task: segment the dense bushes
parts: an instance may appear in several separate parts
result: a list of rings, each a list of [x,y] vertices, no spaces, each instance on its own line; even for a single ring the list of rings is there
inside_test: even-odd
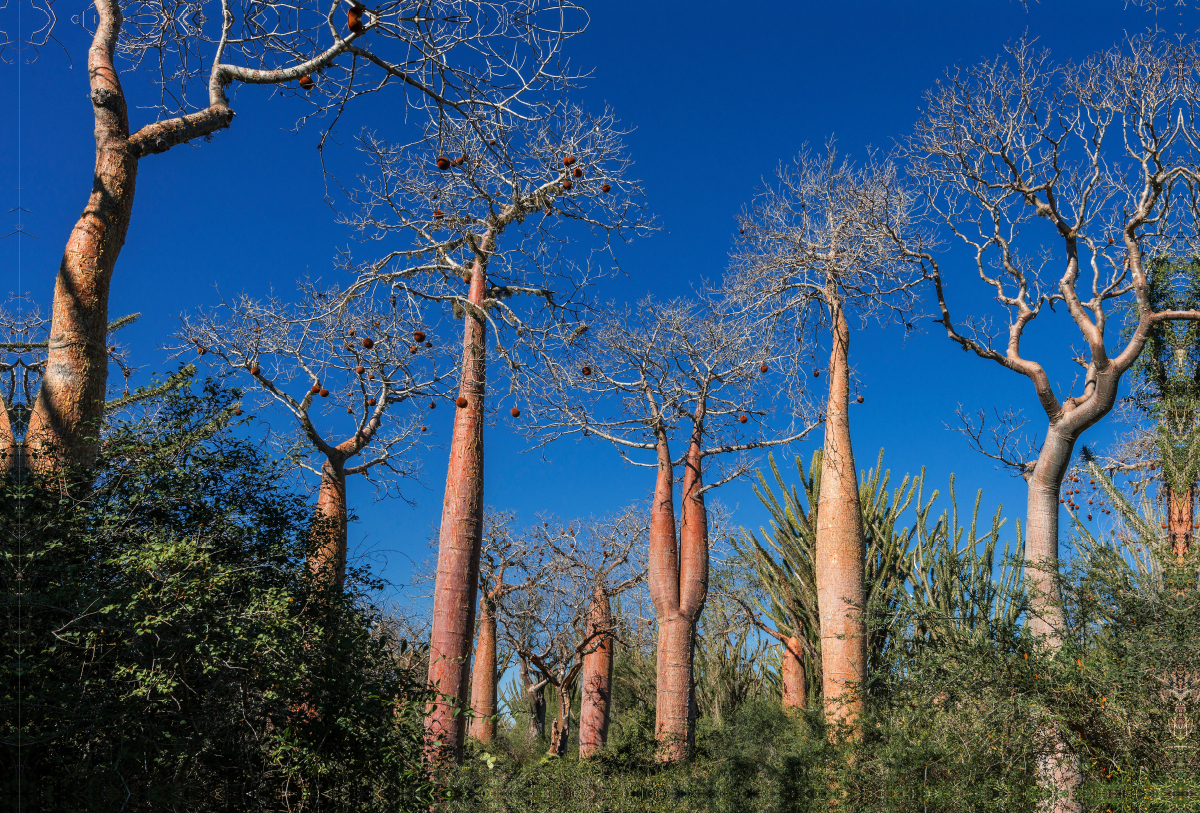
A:
[[[211,386],[201,396],[177,390],[139,418],[110,427],[94,487],[74,495],[28,476],[4,484],[0,499],[0,536],[3,540],[4,624],[1,802],[9,810],[36,811],[190,809],[267,810],[401,810],[421,807],[430,790],[420,774],[422,692],[394,655],[396,643],[379,633],[370,609],[360,598],[368,574],[356,573],[359,590],[331,596],[310,590],[302,566],[311,518],[304,501],[280,489],[275,464],[229,429],[234,397]]]

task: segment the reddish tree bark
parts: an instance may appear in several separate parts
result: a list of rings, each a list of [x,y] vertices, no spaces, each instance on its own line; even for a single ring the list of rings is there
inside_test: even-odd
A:
[[[429,681],[440,697],[430,705],[426,720],[429,758],[450,755],[460,760],[464,741],[465,700],[475,619],[483,509],[483,419],[486,353],[486,323],[482,309],[486,288],[486,266],[481,258],[472,265],[468,300],[471,305],[464,310],[463,362],[460,395],[467,402],[456,410],[440,532],[430,651]],[[491,236],[485,236],[481,253],[486,251]]]
[[[660,432],[658,443],[659,465],[651,520],[649,573],[651,593],[659,623],[657,663],[656,736],[660,760],[677,763],[687,758],[692,728],[692,655],[695,626],[707,593],[708,571],[708,542],[707,519],[702,488],[700,445],[703,415],[696,422],[685,463],[679,548],[676,552],[673,504],[673,472],[665,432]]]
[[[316,583],[340,591],[344,585],[347,556],[347,522],[346,475],[340,462],[328,458],[323,465],[318,497],[313,524],[314,548],[306,563],[310,576]]]
[[[487,745],[494,740],[496,731],[497,697],[497,627],[495,602],[489,594],[480,597],[480,611],[478,641],[475,650],[471,687],[471,699],[472,713],[469,736]]]
[[[839,302],[833,301],[830,305],[832,320],[829,386],[814,562],[821,633],[823,690],[826,718],[831,724],[853,726],[862,709],[861,687],[865,684],[866,674],[864,604],[865,600],[864,571],[865,544],[863,535],[861,509],[849,424],[849,375],[848,358],[849,330],[845,313]]]
[[[1194,488],[1189,488],[1181,493],[1173,489],[1168,485],[1168,526],[1169,538],[1174,552],[1177,558],[1181,559],[1187,556],[1192,542],[1194,531]]]
[[[580,717],[580,759],[587,759],[606,745],[611,711],[611,696],[615,642],[610,631],[613,623],[611,603],[607,594],[603,589],[598,589],[594,595],[590,609],[588,634],[602,631],[593,651],[583,657],[581,712]]]
[[[799,639],[791,637],[781,643],[782,706],[786,710],[804,710],[807,705],[806,671],[804,666],[802,645]]]

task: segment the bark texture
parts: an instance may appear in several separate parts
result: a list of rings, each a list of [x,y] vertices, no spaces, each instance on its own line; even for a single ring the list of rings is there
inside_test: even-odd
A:
[[[571,698],[574,682],[572,681],[556,686],[557,708],[556,716],[552,724],[548,754],[562,757],[566,754],[571,728]]]
[[[656,735],[660,759],[666,762],[680,762],[688,756],[693,721],[692,706],[693,693],[692,670],[695,627],[706,597],[708,581],[708,533],[701,472],[700,437],[701,415],[690,442],[685,464],[679,547],[676,551],[673,503],[673,470],[665,434],[660,435],[658,442],[659,465],[651,521],[650,548],[650,589],[659,624],[657,662]]]
[[[340,591],[344,585],[347,557],[347,517],[346,476],[341,464],[328,458],[323,465],[318,497],[313,524],[314,548],[306,563],[310,576],[316,583]]]
[[[615,644],[611,631],[613,622],[610,599],[603,590],[598,590],[592,600],[589,617],[589,634],[600,632],[594,650],[583,656],[579,749],[580,759],[587,759],[606,745],[611,713],[611,697]]]
[[[497,696],[497,630],[496,609],[491,596],[481,596],[478,640],[475,650],[471,687],[472,716],[469,735],[485,745],[494,741],[496,730]]]
[[[524,658],[520,659],[520,671],[522,683],[530,717],[529,731],[531,738],[535,741],[540,740],[545,734],[545,719],[546,711],[545,688],[548,682],[545,678],[535,681],[532,676],[529,662]]]
[[[821,635],[822,683],[826,718],[832,724],[853,727],[862,710],[861,687],[865,684],[866,672],[864,602],[864,567],[865,547],[858,487],[849,423],[849,371],[848,360],[849,330],[844,310],[835,302],[830,308],[833,323],[829,376],[829,386],[814,562]]]
[[[430,649],[429,683],[440,695],[427,712],[426,727],[429,758],[461,758],[464,741],[465,701],[474,628],[483,522],[483,416],[485,385],[485,358],[486,324],[482,310],[486,287],[486,270],[481,260],[472,266],[468,299],[471,305],[464,312],[464,332],[460,397],[466,398],[466,406],[456,409],[439,540],[438,559]]]
[[[781,643],[782,706],[786,710],[804,710],[807,705],[806,673],[802,656],[802,644],[799,639],[792,637]]]

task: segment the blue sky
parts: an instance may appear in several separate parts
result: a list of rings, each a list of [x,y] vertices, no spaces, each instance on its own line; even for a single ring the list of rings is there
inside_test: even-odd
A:
[[[598,0],[590,4],[591,26],[568,47],[573,64],[593,73],[576,98],[594,109],[608,102],[633,130],[627,142],[662,232],[619,249],[624,276],[606,284],[603,295],[632,300],[647,293],[664,298],[687,294],[698,281],[722,274],[735,230],[733,217],[778,162],[835,134],[843,151],[861,156],[866,145],[887,149],[912,130],[924,91],[949,67],[989,59],[1026,30],[1062,61],[1083,57],[1155,24],[1172,33],[1194,32],[1200,19],[1190,9],[1154,17],[1119,0],[1045,0],[1026,11],[1010,0],[731,4]],[[333,250],[350,239],[327,206],[315,146],[318,128],[290,132],[302,102],[243,87],[236,97],[237,122],[213,140],[142,160],[132,227],[112,284],[111,315],[142,311],[144,319],[120,335],[143,374],[170,369],[164,349],[179,313],[217,302],[218,295],[284,293],[305,273],[332,280]],[[924,333],[905,339],[900,331],[871,328],[854,334],[851,353],[867,402],[853,411],[854,443],[861,469],[872,464],[881,446],[895,477],[927,466],[929,486],[944,489],[950,472],[957,472],[961,503],[984,487],[984,512],[1002,502],[1010,519],[1024,515],[1024,485],[969,449],[963,437],[947,430],[957,408],[1026,408],[1035,430],[1041,423],[1028,381],[960,351],[926,319]],[[0,211],[14,208],[21,184],[26,236],[0,241],[0,275],[6,291],[24,290],[48,308],[62,247],[90,189],[94,144],[85,70],[87,36],[70,23],[78,3],[57,9],[64,51],[48,46],[34,64],[0,64]],[[524,521],[545,510],[566,518],[605,513],[646,497],[653,486],[649,470],[628,468],[603,444],[565,442],[528,454],[524,440],[501,423],[487,430],[486,503],[517,511]],[[424,453],[424,482],[406,491],[415,506],[396,500],[376,504],[362,485],[352,484],[349,498],[362,519],[351,531],[353,552],[374,557],[390,580],[405,582],[411,561],[428,556],[428,535],[440,514],[451,410],[439,410],[429,426],[438,445]],[[1034,327],[1029,352],[1070,383],[1069,342],[1080,343],[1061,315]],[[994,312],[967,259],[951,251],[943,261],[953,303],[961,314]],[[736,511],[736,523],[756,528],[766,517],[747,484],[733,483],[715,496]],[[361,127],[399,127],[383,99],[352,113],[337,131],[344,146]],[[125,87],[135,101],[151,88],[137,75],[125,75]],[[1085,434],[1084,443],[1102,443],[1113,431],[1111,420]],[[820,433],[792,450],[807,458],[820,442]],[[0,234],[11,231],[18,214],[7,213]],[[147,121],[141,111],[132,111],[134,128]],[[13,26],[11,5],[0,28]]]

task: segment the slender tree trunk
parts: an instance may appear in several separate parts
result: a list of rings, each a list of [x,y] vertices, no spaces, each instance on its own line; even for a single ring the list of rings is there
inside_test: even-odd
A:
[[[471,688],[472,714],[470,736],[487,745],[493,741],[496,731],[497,695],[497,626],[494,602],[491,596],[485,595],[480,598],[480,612],[478,642],[475,651]]]
[[[582,674],[582,688],[580,726],[580,759],[587,759],[606,745],[611,712],[611,696],[615,642],[611,633],[613,623],[611,605],[608,595],[602,590],[597,590],[593,597],[589,615],[589,634],[601,631],[594,651],[584,655]]]
[[[440,532],[430,651],[429,681],[440,697],[431,704],[426,717],[427,757],[433,759],[450,756],[459,761],[462,755],[465,713],[463,706],[469,672],[472,637],[474,633],[477,588],[483,521],[483,434],[486,324],[482,310],[486,287],[486,267],[478,260],[472,268],[468,299],[472,306],[465,309],[461,393],[467,404],[456,410]]]
[[[137,160],[129,147],[129,125],[124,94],[112,59],[123,17],[116,0],[100,0],[95,4],[97,26],[87,58],[95,127],[96,159],[90,197],[67,242],[56,280],[46,368],[25,436],[32,465],[47,472],[71,465],[89,466],[96,457],[107,382],[107,337],[109,286],[115,264],[125,241],[134,202]]]
[[[520,663],[520,670],[523,688],[530,715],[530,722],[529,733],[534,742],[539,740],[545,735],[545,721],[546,709],[545,690],[546,680],[534,681],[530,673],[529,663],[522,657]]]
[[[318,583],[339,591],[344,587],[347,557],[347,517],[346,476],[341,463],[327,459],[323,465],[318,499],[313,524],[314,548],[306,564],[311,578]]]
[[[1056,650],[1061,646],[1063,621],[1058,573],[1058,530],[1061,484],[1070,463],[1076,438],[1065,435],[1052,423],[1032,472],[1027,478],[1028,495],[1025,546],[1025,579],[1029,592],[1031,614],[1028,627],[1033,634],[1044,637],[1048,645]]]
[[[571,726],[571,698],[574,682],[563,682],[556,686],[557,704],[556,718],[553,723],[548,754],[561,757],[565,756],[569,742]]]
[[[1168,483],[1168,532],[1173,551],[1178,559],[1182,559],[1187,556],[1193,539],[1194,529],[1194,487],[1189,487],[1186,491],[1180,492],[1170,488]]]
[[[800,640],[792,636],[782,643],[781,657],[782,699],[782,705],[785,710],[804,710],[807,705],[807,678],[802,657],[802,648]]]
[[[830,307],[833,324],[829,377],[829,388],[816,537],[815,573],[820,621],[824,705],[827,720],[832,724],[854,727],[863,707],[861,691],[866,679],[864,602],[864,567],[865,549],[857,477],[851,443],[849,420],[849,370],[848,359],[849,329],[841,303],[833,302]]]

